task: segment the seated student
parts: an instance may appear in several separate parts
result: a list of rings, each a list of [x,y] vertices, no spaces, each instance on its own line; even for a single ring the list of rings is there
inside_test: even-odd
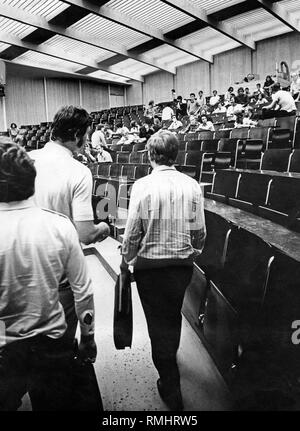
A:
[[[103,147],[100,146],[96,156],[96,159],[98,163],[112,162],[112,158],[109,152],[104,150]]]
[[[259,106],[258,107],[262,105],[267,104],[268,102],[263,93],[259,93],[258,96],[257,100],[255,104],[255,106]]]
[[[282,91],[279,83],[275,83],[272,87],[272,103],[262,108],[263,118],[269,118],[287,116],[291,116],[295,115],[297,110],[294,99],[290,92],[283,90]],[[279,108],[276,110],[272,108],[278,107]]]
[[[168,122],[170,122],[174,113],[174,112],[169,103],[163,108],[161,119],[163,126]]]
[[[151,127],[151,128],[155,134],[157,132],[162,128],[162,124],[159,118],[157,117],[155,117],[154,120],[154,122],[152,126]]]
[[[175,106],[176,106],[176,115],[178,119],[180,119],[185,116],[187,115],[187,104],[185,100],[183,100],[182,96],[178,96],[177,99]]]
[[[220,97],[218,95],[216,90],[213,91],[213,95],[210,99],[210,103],[211,107],[215,107],[219,102],[220,101]]]
[[[257,126],[257,120],[256,122],[253,118],[253,111],[251,107],[246,107],[244,111],[243,122],[243,126],[248,127],[253,127]]]
[[[253,94],[253,95],[257,100],[260,94],[264,96],[264,92],[261,87],[261,84],[259,83],[256,84],[256,89]]]
[[[99,146],[107,147],[104,131],[105,126],[102,124],[98,124],[95,131],[92,135],[91,138],[91,142],[92,148],[95,148]]]
[[[243,123],[243,120],[244,116],[242,112],[238,112],[237,114],[236,112],[234,128],[240,128],[245,127]]]
[[[139,142],[147,142],[150,137],[154,134],[154,130],[152,129],[147,121],[145,121],[140,129],[139,138],[140,138]]]
[[[169,125],[168,130],[173,131],[175,131],[182,127],[183,127],[183,125],[181,121],[179,120],[177,120],[176,115],[173,115],[172,118],[172,122],[170,126]]]
[[[83,147],[81,151],[78,152],[75,158],[83,164],[94,163],[97,161],[93,154],[92,155],[92,150],[95,154],[96,150],[97,149],[91,149],[89,144],[90,143],[86,142]],[[100,146],[99,144],[99,148],[103,148]]]
[[[16,124],[17,123],[11,123],[9,131],[9,135],[14,142],[16,142],[16,139],[19,132],[18,128]]]
[[[209,122],[206,115],[202,115],[200,118],[200,123],[198,128],[197,131],[206,130],[215,131],[215,129],[213,124],[210,120]]]
[[[188,101],[187,108],[187,115],[191,116],[193,115],[197,115],[199,111],[200,107],[198,100],[196,98],[195,93],[190,93],[190,100]]]
[[[1,278],[0,303],[0,411],[16,411],[21,405],[23,396],[28,392],[30,397],[33,410],[46,411],[68,411],[74,409],[72,377],[72,369],[75,354],[73,342],[64,336],[67,327],[63,308],[59,300],[58,285],[64,274],[67,273],[75,301],[76,314],[80,322],[81,338],[77,356],[82,364],[95,361],[97,351],[94,339],[94,306],[92,286],[85,260],[75,228],[68,218],[58,213],[36,207],[30,197],[34,194],[36,171],[33,162],[23,148],[0,137],[0,256]]]
[[[130,133],[137,133],[138,135],[140,127],[139,126],[136,122],[137,121],[131,121],[130,126]]]
[[[249,102],[249,98],[247,94],[245,94],[245,91],[243,87],[241,87],[238,89],[238,93],[236,97],[235,98],[236,103],[244,106],[248,104]]]
[[[216,109],[213,112],[213,114],[222,113],[226,113],[226,107],[220,102],[219,102]]]
[[[199,123],[196,116],[192,115],[190,117],[190,121],[186,128],[183,130],[179,132],[183,134],[186,133],[192,133],[196,132],[199,126]]]
[[[120,122],[119,122],[117,123],[116,124],[116,129],[114,133],[115,135],[119,135],[123,136],[125,133],[129,133],[129,129]]]
[[[229,87],[226,93],[225,94],[224,100],[225,104],[225,105],[229,105],[231,100],[232,96],[236,96],[234,95],[234,91],[233,87]]]
[[[232,96],[230,100],[230,104],[227,108],[226,114],[227,116],[228,121],[235,121],[236,117],[235,114],[236,112],[241,110],[242,109],[242,105],[240,105],[236,104],[235,100],[235,96]]]
[[[117,143],[117,145],[128,145],[134,142],[137,142],[138,138],[138,135],[134,133],[129,132],[128,128],[127,127],[123,127],[121,131],[121,138]]]
[[[108,140],[106,139],[111,139],[113,135],[113,132],[109,124],[107,123],[105,123],[103,131],[105,135],[105,139]]]
[[[266,79],[264,84],[263,89],[265,92],[267,96],[271,96],[272,92],[272,87],[275,83],[273,79],[272,79],[270,75],[266,76]]]

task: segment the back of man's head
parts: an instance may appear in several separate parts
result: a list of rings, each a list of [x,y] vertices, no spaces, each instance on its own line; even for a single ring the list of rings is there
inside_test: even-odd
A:
[[[34,163],[23,148],[17,144],[11,142],[10,138],[4,137],[0,137],[0,202],[4,202],[21,201],[27,199],[34,194],[34,185],[36,174],[36,170],[34,166]]]
[[[63,106],[55,115],[51,127],[51,140],[58,140],[63,143],[70,141],[74,141],[78,138],[82,138],[85,134],[91,122],[90,117],[87,111],[82,108],[71,105],[69,106]]]
[[[176,136],[168,130],[161,130],[155,134],[149,139],[146,147],[149,153],[150,162],[151,161],[155,162],[158,165],[164,165],[171,166],[174,164],[177,157],[179,145]]]
[[[276,83],[272,85],[272,92],[275,93],[281,89],[281,87],[279,83]]]

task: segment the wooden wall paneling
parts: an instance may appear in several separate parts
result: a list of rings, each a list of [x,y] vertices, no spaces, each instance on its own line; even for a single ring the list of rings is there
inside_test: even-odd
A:
[[[144,104],[147,105],[150,100],[154,100],[156,104],[157,103],[169,101],[171,100],[171,91],[173,88],[174,83],[173,80],[173,75],[169,73],[165,72],[158,72],[153,74],[145,76],[145,81],[143,85],[143,96]]]
[[[132,83],[130,87],[127,87],[126,92],[127,90],[127,104],[130,105],[136,105],[143,104],[143,94],[142,83],[137,81],[132,81]]]
[[[47,81],[47,91],[48,109],[50,122],[58,109],[65,105],[79,105],[79,91],[78,80],[63,79],[49,78]]]
[[[193,92],[197,95],[197,94],[201,89],[207,97],[210,93],[209,70],[209,64],[203,61],[197,61],[183,66],[178,67],[175,82],[175,87],[177,94],[182,96],[184,98],[188,98],[190,93]]]
[[[7,74],[6,81],[7,79],[6,90],[6,106],[7,124],[10,125],[13,121],[19,126],[22,124],[38,124],[43,121],[46,121],[45,97],[44,94],[43,78],[38,78],[38,79],[12,74]]]
[[[219,54],[214,56],[214,62],[211,66],[211,86],[212,84],[211,93],[215,88],[220,94],[224,94],[227,91],[228,87],[236,82],[240,82],[246,76],[250,73],[252,73],[251,66],[251,50],[247,48],[243,47]]]
[[[81,81],[82,95],[82,106],[89,112],[98,111],[102,109],[108,109],[109,107],[108,84],[103,84],[86,81]]]
[[[258,73],[260,76],[260,80],[264,82],[266,75],[275,75],[276,63],[277,62],[279,66],[281,61],[286,61],[288,64],[291,72],[298,71],[300,68],[300,34],[295,32],[262,41],[257,42],[257,48],[253,55],[253,69],[254,73]]]

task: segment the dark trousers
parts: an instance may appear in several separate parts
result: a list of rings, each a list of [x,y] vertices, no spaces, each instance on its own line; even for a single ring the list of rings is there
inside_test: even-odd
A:
[[[171,267],[153,269],[135,270],[134,274],[139,294],[147,322],[149,335],[151,340],[152,356],[153,362],[158,372],[163,384],[174,388],[180,386],[180,377],[176,359],[176,354],[179,346],[181,331],[181,312],[185,291],[190,282],[192,276],[193,268],[188,266],[175,266]]]
[[[289,112],[282,110],[274,110],[270,109],[270,110],[263,109],[261,119],[267,119],[276,117],[277,118],[281,117],[292,116],[296,115],[296,111]]]
[[[20,407],[22,397],[29,392],[33,410],[40,411],[46,411],[72,410],[72,366],[74,355],[74,346],[65,342],[60,339],[56,340],[45,336],[37,336],[30,338],[13,342],[0,348],[0,411],[15,411]]]

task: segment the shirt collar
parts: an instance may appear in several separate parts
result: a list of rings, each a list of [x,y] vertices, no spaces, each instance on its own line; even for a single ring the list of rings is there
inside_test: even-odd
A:
[[[45,145],[44,149],[45,147],[49,152],[49,150],[57,152],[59,152],[62,154],[66,154],[72,157],[73,157],[73,155],[72,151],[60,144],[54,141],[50,141]]]
[[[153,170],[152,173],[163,171],[170,170],[176,170],[175,166],[159,165],[160,166],[156,166]]]
[[[34,200],[33,202],[32,198],[28,198],[30,199],[19,201],[13,201],[8,203],[4,202],[0,202],[0,211],[3,211],[20,210],[35,207]]]

